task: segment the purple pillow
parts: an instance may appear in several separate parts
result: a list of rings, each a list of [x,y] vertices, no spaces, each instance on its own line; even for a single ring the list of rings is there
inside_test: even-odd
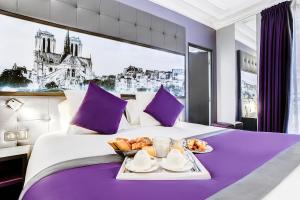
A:
[[[88,89],[80,107],[76,114],[71,123],[75,125],[95,131],[104,134],[113,134],[117,132],[121,118],[126,106],[127,102],[113,95],[99,87],[94,83],[89,83]]]
[[[176,98],[161,86],[160,88],[153,99],[148,105],[144,111],[153,117],[157,120],[164,126],[168,127],[172,127],[176,121],[177,118],[180,113],[184,107]]]

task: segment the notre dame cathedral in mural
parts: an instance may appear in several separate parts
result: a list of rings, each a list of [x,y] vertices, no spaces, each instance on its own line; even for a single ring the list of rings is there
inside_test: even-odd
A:
[[[64,49],[61,54],[55,53],[56,41],[54,35],[46,31],[39,30],[36,34],[35,38],[35,42],[34,61],[33,69],[27,71],[27,78],[38,84],[41,87],[49,86],[50,83],[54,84],[58,86],[58,88],[69,89],[77,88],[79,85],[83,84],[85,80],[90,80],[94,78],[94,75],[92,69],[92,58],[86,58],[81,56],[83,45],[78,37],[69,37],[69,31],[67,31],[64,43]]]

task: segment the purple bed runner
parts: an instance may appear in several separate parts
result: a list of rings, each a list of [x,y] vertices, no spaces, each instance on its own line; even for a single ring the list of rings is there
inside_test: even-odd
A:
[[[198,200],[205,199],[241,179],[271,159],[277,154],[300,141],[300,136],[279,134],[261,133],[234,130],[229,132],[209,137],[205,139],[210,144],[214,147],[214,151],[207,154],[196,155],[211,174],[212,180],[186,181],[127,181],[115,179],[121,164],[117,163],[100,164],[64,170],[45,177],[35,183],[25,194],[23,199],[28,200],[120,200],[133,200],[137,199],[150,200],[165,200],[169,199],[176,200]]]

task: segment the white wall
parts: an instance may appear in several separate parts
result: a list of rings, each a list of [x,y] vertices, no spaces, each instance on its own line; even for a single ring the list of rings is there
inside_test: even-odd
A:
[[[0,96],[0,133],[7,131],[28,130],[29,137],[27,141],[22,141],[23,144],[33,144],[40,135],[52,132],[58,131],[63,128],[63,122],[64,116],[60,117],[59,115],[58,104],[66,98],[62,97],[39,97],[21,96],[23,97],[15,96]],[[15,98],[24,103],[21,109],[15,112],[3,105],[5,102],[11,98]]]
[[[236,118],[236,100],[237,96],[236,89],[236,84],[237,80],[236,75],[236,65],[235,34],[235,24],[228,26],[221,29],[217,30],[216,38],[217,54],[217,122],[223,122],[234,123]]]

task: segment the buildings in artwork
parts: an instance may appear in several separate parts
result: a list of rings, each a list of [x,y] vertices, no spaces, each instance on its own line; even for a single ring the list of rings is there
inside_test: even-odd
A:
[[[64,43],[64,49],[62,53],[56,53],[56,40],[53,34],[46,31],[39,30],[36,34],[35,39],[34,62],[33,69],[27,73],[27,78],[33,81],[32,82],[37,84],[39,89],[44,89],[47,84],[53,82],[61,89],[72,89],[77,88],[83,84],[85,80],[90,80],[95,78],[92,69],[92,62],[91,58],[82,57],[82,46],[81,40],[77,37],[70,37],[68,31]]]
[[[184,69],[172,69],[172,71],[147,70],[133,66],[128,66],[130,67],[124,68],[123,72],[116,76],[115,89],[118,93],[133,93],[137,91],[157,91],[159,87],[163,84],[170,92],[177,96],[184,96]]]

